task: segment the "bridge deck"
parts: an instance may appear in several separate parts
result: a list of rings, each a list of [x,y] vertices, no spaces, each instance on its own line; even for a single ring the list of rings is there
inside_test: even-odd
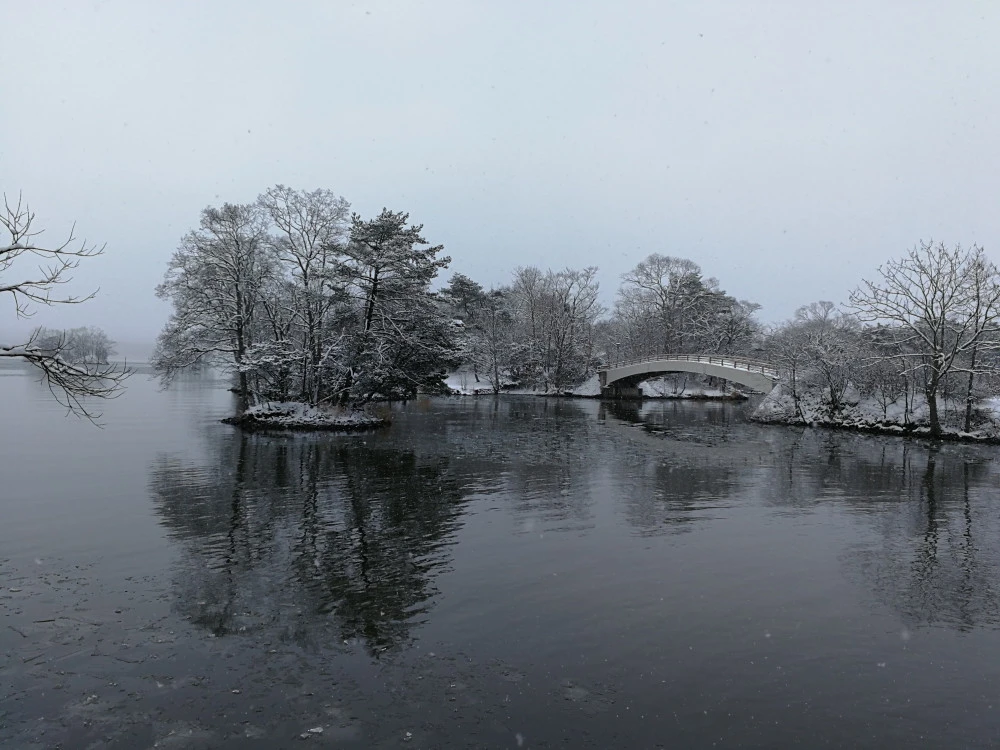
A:
[[[676,361],[681,362],[694,362],[715,365],[755,373],[759,373],[775,379],[779,378],[779,372],[774,366],[762,361],[747,358],[725,355],[664,354],[664,355],[647,356],[616,360],[604,367],[598,368],[598,371],[606,371],[640,364]]]
[[[723,379],[746,386],[758,392],[767,393],[774,388],[779,378],[778,369],[767,363],[738,356],[722,355],[666,354],[616,361],[598,371],[602,394],[615,398],[635,398],[639,392],[637,385],[651,377],[672,372],[689,372]]]

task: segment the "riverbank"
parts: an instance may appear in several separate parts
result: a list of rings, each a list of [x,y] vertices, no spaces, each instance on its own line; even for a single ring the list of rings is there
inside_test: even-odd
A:
[[[977,428],[967,432],[953,423],[960,411],[953,405],[942,403],[942,434],[932,436],[925,403],[910,404],[908,409],[901,404],[895,402],[882,406],[870,398],[844,404],[837,413],[831,413],[828,405],[818,394],[808,393],[801,396],[798,402],[779,385],[761,402],[750,417],[751,421],[763,424],[818,427],[829,429],[881,435],[912,437],[921,439],[984,444],[1000,444],[1000,404],[996,398],[982,403],[976,408]]]
[[[224,418],[222,422],[236,426],[248,431],[324,431],[345,432],[375,429],[387,426],[391,423],[386,419],[355,410],[345,411],[329,411],[298,402],[268,402],[255,406],[236,416]]]

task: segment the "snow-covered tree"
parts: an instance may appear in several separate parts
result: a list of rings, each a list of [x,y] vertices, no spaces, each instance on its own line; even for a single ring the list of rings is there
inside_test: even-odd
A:
[[[322,371],[329,354],[328,338],[337,339],[341,334],[337,321],[338,309],[346,301],[343,291],[339,286],[335,271],[342,259],[343,244],[346,238],[350,203],[328,190],[299,191],[278,184],[258,197],[258,203],[265,211],[270,222],[270,243],[291,277],[292,284],[285,287],[285,292],[291,292],[290,309],[297,333],[297,342],[301,351],[285,362],[295,361],[300,371],[300,389],[306,401],[316,404],[325,388]],[[284,338],[281,350],[288,350],[288,340]]]
[[[588,376],[594,359],[594,326],[603,309],[598,302],[598,286],[595,267],[580,269],[567,268],[557,272],[550,269],[544,272],[535,267],[516,268],[507,297],[513,319],[513,338],[517,343],[509,366],[512,378],[526,385],[561,390],[573,385]]]
[[[598,302],[599,286],[595,278],[598,269],[594,266],[580,270],[568,269],[547,276],[550,298],[548,307],[551,335],[550,358],[548,365],[552,386],[557,392],[582,381],[589,375],[593,357],[593,325],[603,310]]]
[[[430,286],[439,271],[450,263],[449,256],[437,257],[443,246],[430,246],[422,236],[422,225],[408,226],[409,214],[384,209],[377,218],[368,221],[356,214],[352,216],[350,233],[337,274],[355,311],[355,327],[351,332],[351,354],[339,389],[341,393],[363,401],[376,397],[405,397],[413,395],[419,387],[441,387],[441,375],[445,366],[453,360],[455,349],[450,326],[442,313],[438,298],[430,291]]]
[[[692,261],[654,253],[639,263],[635,268],[623,275],[619,296],[624,315],[633,322],[629,345],[640,350],[632,353],[678,353],[684,350],[693,332],[692,327],[700,312],[699,307],[706,299],[710,292],[703,279],[700,267]]]
[[[871,399],[879,406],[884,420],[888,420],[890,407],[898,403],[900,397],[904,399],[902,415],[904,423],[909,423],[912,412],[913,383],[907,374],[908,366],[902,359],[885,355],[893,353],[893,346],[876,328],[861,329],[861,346],[854,356],[860,363],[856,370],[855,379],[860,395]]]
[[[858,384],[858,375],[863,362],[861,334],[858,323],[852,316],[841,313],[831,301],[819,301],[799,308],[793,319],[774,330],[769,337],[766,350],[768,358],[783,371],[786,385],[794,401],[798,415],[802,416],[801,399],[807,389],[813,388],[821,392],[831,413],[842,410],[845,395],[850,387]]]
[[[179,370],[199,364],[214,364],[236,373],[241,400],[247,405],[253,396],[244,360],[254,346],[263,289],[276,271],[276,263],[269,249],[266,219],[255,204],[225,204],[219,208],[209,207],[203,210],[199,228],[185,235],[170,262],[164,280],[157,288],[157,296],[172,301],[173,311],[158,339],[153,359],[154,368],[168,379]]]
[[[482,286],[478,283],[461,273],[455,273],[450,278],[448,283],[440,292],[442,298],[449,306],[455,317],[462,320],[464,324],[469,325],[475,322],[475,317],[478,307],[484,300],[486,295]]]
[[[889,261],[878,269],[879,281],[865,281],[850,294],[851,305],[861,320],[877,324],[889,357],[907,363],[911,376],[921,378],[929,412],[931,434],[941,434],[938,398],[952,374],[964,372],[974,377],[992,359],[981,354],[996,350],[1000,337],[1000,273],[979,246],[950,248],[941,243],[922,242],[900,259]],[[972,392],[972,378],[967,391]]]
[[[72,280],[72,273],[84,259],[103,254],[104,247],[77,241],[72,231],[63,243],[49,246],[38,238],[43,232],[35,226],[35,215],[19,196],[16,203],[9,202],[5,194],[3,208],[0,212],[0,296],[12,301],[14,316],[22,319],[31,317],[37,306],[76,305],[93,299],[95,292],[79,296],[61,292],[61,288]],[[119,395],[130,370],[103,362],[83,363],[70,356],[67,336],[41,342],[38,328],[27,341],[0,341],[0,358],[21,360],[38,369],[54,397],[71,412],[94,421],[101,416],[93,408],[93,399],[107,399]]]
[[[721,290],[716,279],[703,277],[701,268],[691,260],[653,253],[622,277],[614,312],[615,345],[623,356],[632,357],[671,353],[698,354],[745,353],[751,342],[761,331],[753,315],[760,306],[750,302],[737,300]]]
[[[516,361],[512,363],[512,374],[516,380],[526,385],[538,383],[542,376],[547,348],[548,334],[545,324],[544,308],[547,294],[545,274],[536,267],[517,267],[513,274],[509,300],[513,311],[516,340],[522,344],[520,353]]]
[[[831,412],[837,412],[842,408],[844,395],[855,380],[861,364],[859,327],[856,319],[837,310],[835,304],[829,301],[819,301],[797,309],[793,325],[798,327],[804,338],[804,352],[811,368],[814,381],[823,388]]]
[[[517,356],[519,348],[514,338],[515,322],[508,289],[500,288],[491,290],[483,295],[475,304],[473,312],[475,323],[466,330],[470,341],[469,354],[478,372],[482,372],[489,382],[494,393],[499,393],[504,385],[510,378],[510,369]]]
[[[451,327],[443,304],[429,289],[433,279],[450,259],[437,257],[442,247],[427,247],[419,226],[407,226],[408,214],[385,211],[372,221],[353,215],[349,229],[344,225],[348,202],[328,191],[299,192],[279,185],[267,191],[254,203],[205,209],[199,229],[185,236],[157,293],[173,302],[174,312],[160,337],[154,359],[154,366],[167,377],[182,368],[202,363],[219,364],[236,375],[245,402],[262,399],[299,400],[315,405],[337,401],[362,401],[378,397],[407,397],[420,388],[440,387],[442,371],[452,359]]]

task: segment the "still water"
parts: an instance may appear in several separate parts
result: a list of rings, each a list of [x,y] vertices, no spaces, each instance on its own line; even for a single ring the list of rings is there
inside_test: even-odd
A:
[[[78,748],[411,747],[415,748],[696,747],[988,747],[1000,744],[1000,503],[996,448],[927,444],[899,439],[749,424],[746,405],[660,402],[618,405],[534,398],[427,399],[393,407],[391,429],[359,435],[249,436],[218,422],[234,405],[221,380],[193,376],[163,391],[141,371],[104,411],[103,430],[65,415],[29,373],[9,367],[0,372],[0,748]]]

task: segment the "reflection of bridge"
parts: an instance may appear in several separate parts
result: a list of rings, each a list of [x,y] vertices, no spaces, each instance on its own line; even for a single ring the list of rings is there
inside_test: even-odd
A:
[[[638,384],[649,378],[668,373],[679,372],[695,373],[728,380],[748,387],[756,391],[767,393],[773,388],[779,376],[776,368],[766,363],[737,356],[723,355],[695,355],[667,354],[614,361],[598,371],[603,396],[615,398],[641,397]]]

